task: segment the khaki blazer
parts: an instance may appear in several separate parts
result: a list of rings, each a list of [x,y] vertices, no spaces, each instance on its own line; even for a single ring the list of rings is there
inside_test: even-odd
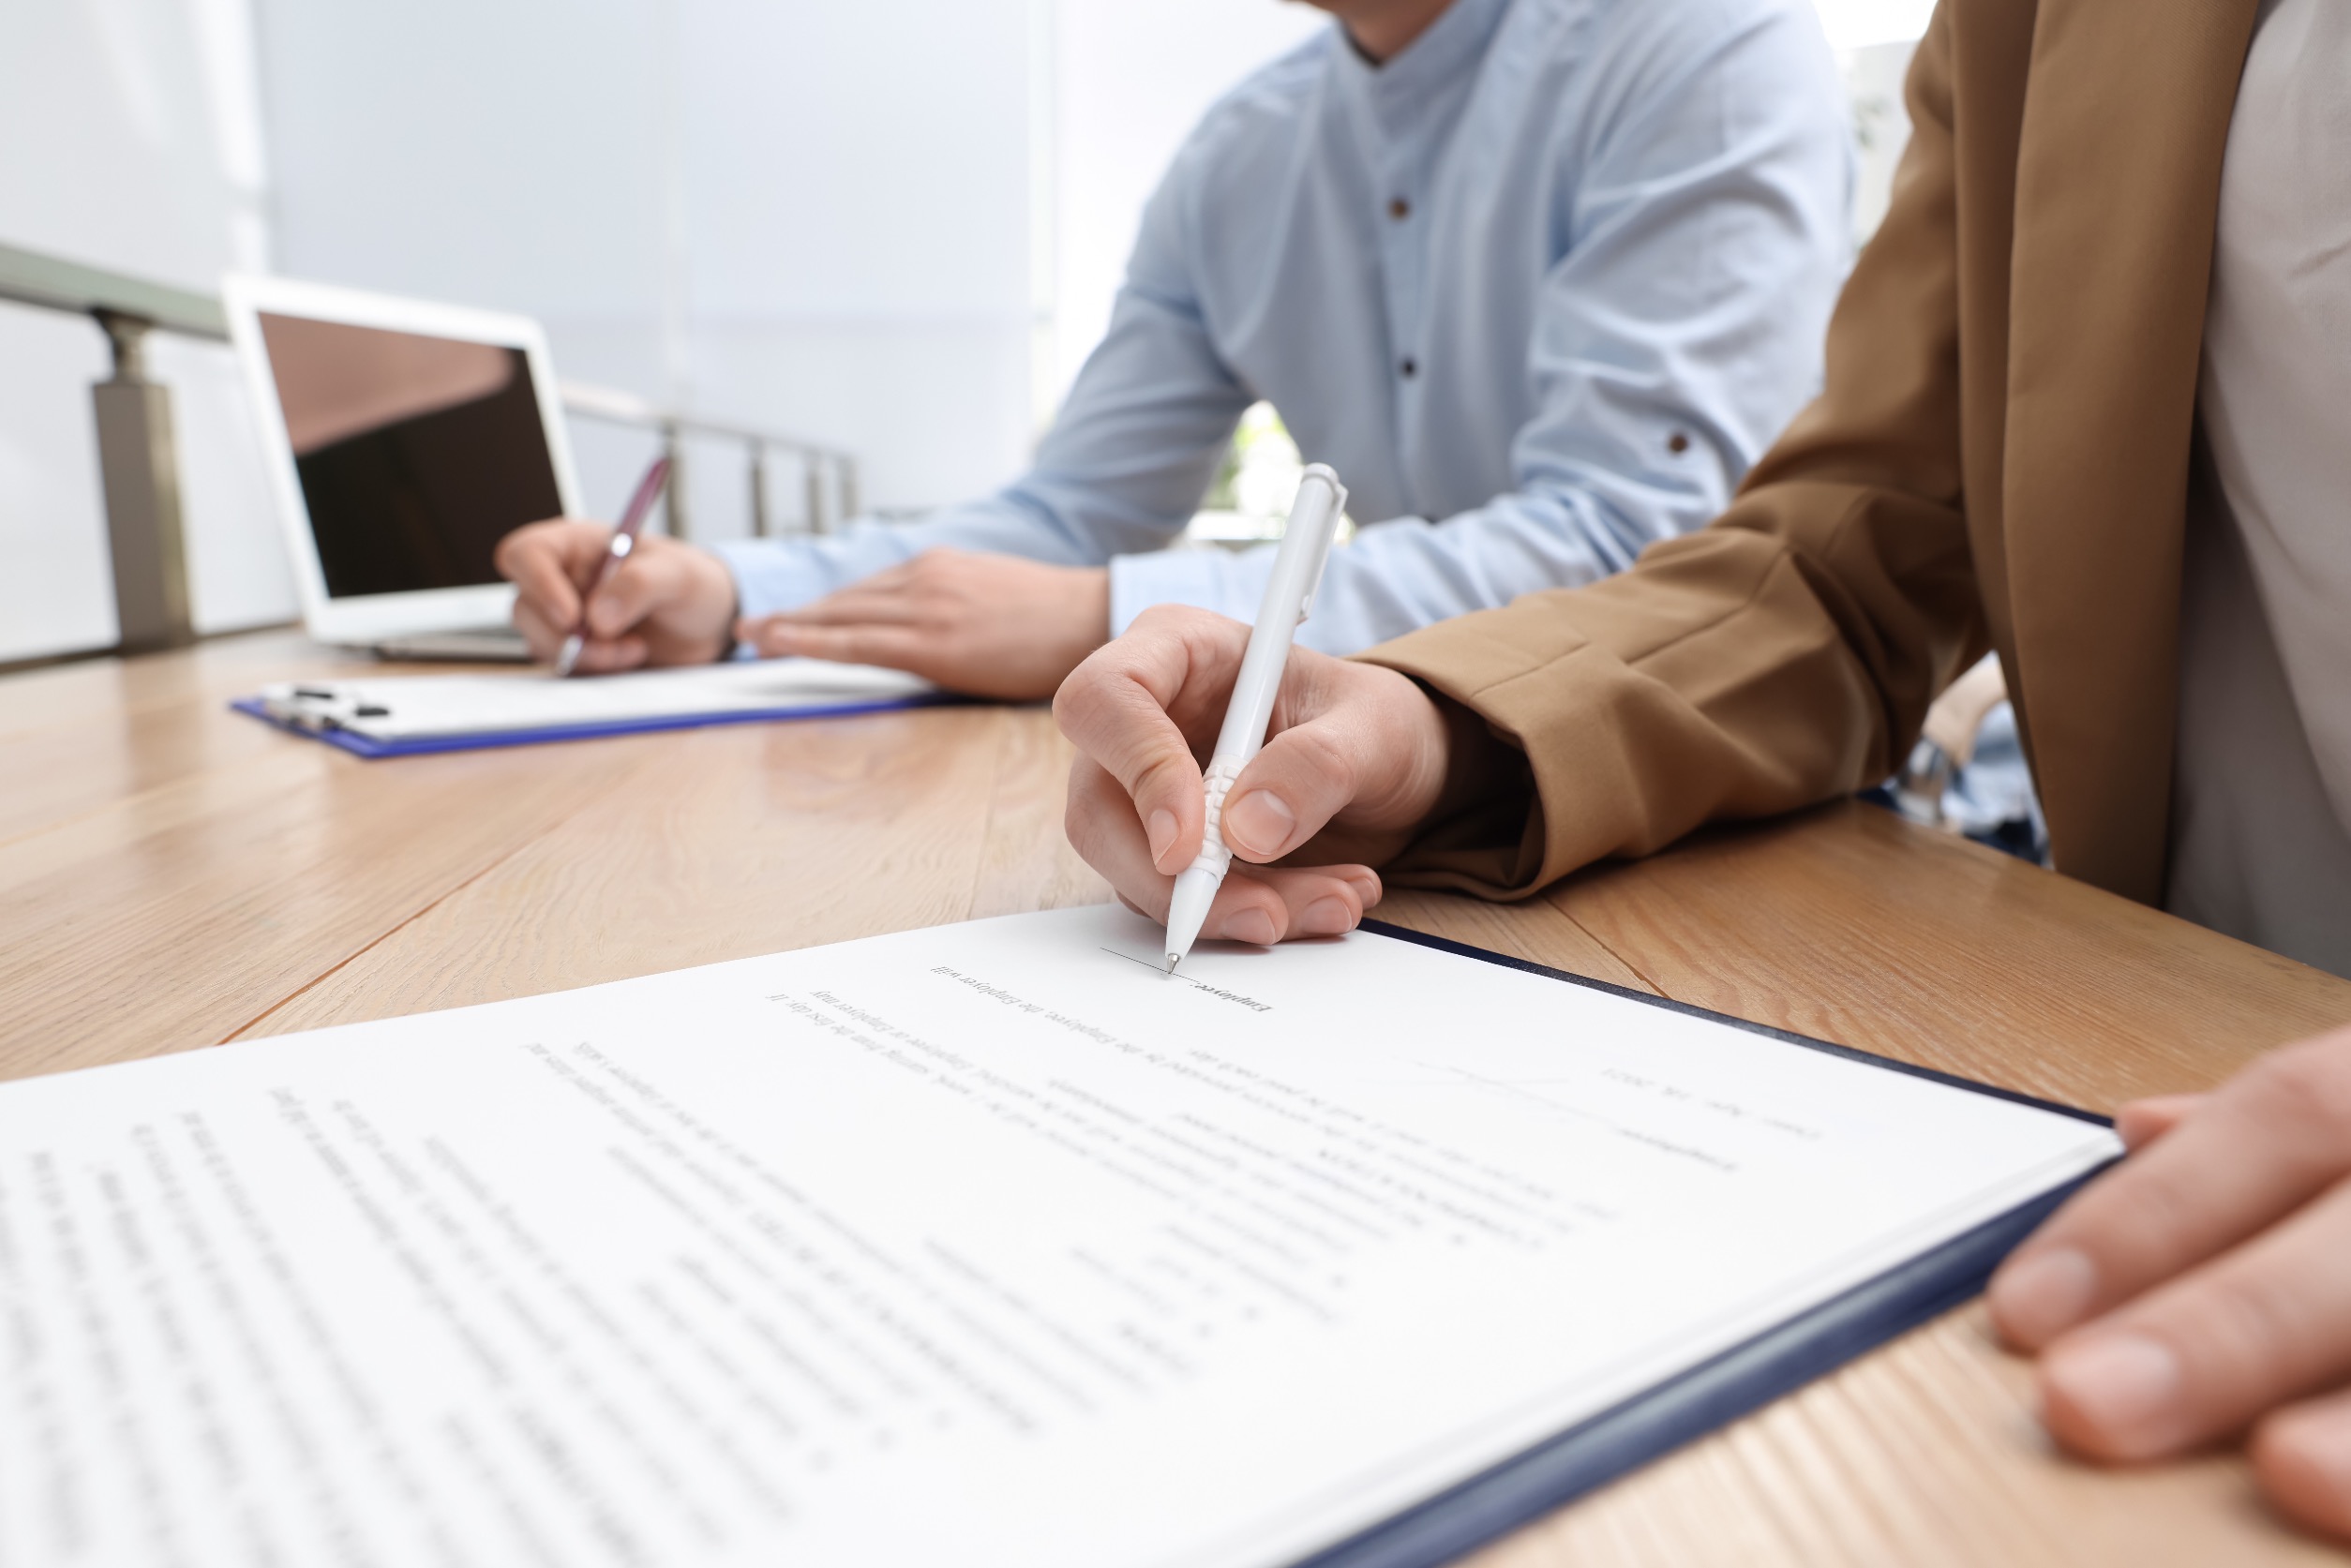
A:
[[[1484,758],[1482,782],[1455,785],[1462,809],[1426,833],[1394,867],[1400,880],[1515,897],[1598,858],[1649,853],[1709,820],[1763,816],[1850,792],[1891,774],[1919,732],[1929,701],[1989,647],[2001,656],[2061,871],[2145,903],[2164,894],[2177,693],[2181,562],[2201,342],[2224,150],[2257,0],[1943,0],[1916,55],[1907,91],[1914,128],[1886,219],[1845,288],[1828,337],[1825,390],[1750,475],[1731,507],[1712,528],[1655,546],[1623,575],[1427,628],[1366,654],[1465,706],[1526,760]]]

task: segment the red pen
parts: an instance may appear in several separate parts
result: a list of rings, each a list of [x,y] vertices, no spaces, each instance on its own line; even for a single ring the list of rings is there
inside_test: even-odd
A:
[[[553,671],[557,679],[571,677],[584,647],[588,631],[587,605],[615,568],[632,553],[643,522],[665,486],[671,466],[667,455],[657,456],[644,475],[591,579],[583,590],[577,625],[565,640]]]

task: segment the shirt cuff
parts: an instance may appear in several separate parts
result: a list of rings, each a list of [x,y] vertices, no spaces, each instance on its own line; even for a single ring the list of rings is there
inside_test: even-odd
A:
[[[735,581],[740,615],[754,619],[803,605],[828,591],[830,585],[820,565],[787,541],[754,538],[715,541],[701,546],[725,563]]]
[[[1142,555],[1116,556],[1109,561],[1111,634],[1114,637],[1124,634],[1142,611],[1155,605],[1176,604],[1205,608],[1245,620],[1254,612],[1253,604],[1235,608],[1236,588],[1231,569],[1233,557],[1216,548],[1171,548]]]

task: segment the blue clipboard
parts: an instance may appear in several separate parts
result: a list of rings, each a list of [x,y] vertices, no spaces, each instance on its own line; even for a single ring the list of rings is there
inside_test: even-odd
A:
[[[930,706],[963,700],[949,694],[931,693],[906,697],[697,714],[674,714],[650,719],[620,720],[506,731],[382,740],[337,727],[307,725],[287,721],[270,712],[258,697],[234,700],[228,706],[285,732],[323,742],[367,759],[502,748],[726,724],[846,716]]]
[[[2099,1173],[2093,1171],[1902,1264],[1353,1537],[1301,1561],[1295,1568],[1439,1568],[1656,1458],[1744,1416],[1980,1293],[1998,1263],[2064,1201]],[[1958,1088],[2109,1127],[2111,1120],[2089,1113],[1367,918],[1362,930],[1547,977]]]

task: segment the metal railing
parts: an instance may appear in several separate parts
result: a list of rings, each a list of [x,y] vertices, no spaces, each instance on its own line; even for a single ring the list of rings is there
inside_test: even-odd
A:
[[[105,331],[112,352],[112,376],[93,391],[121,648],[131,652],[185,645],[193,639],[176,445],[169,391],[148,378],[144,339],[153,329],[222,341],[227,337],[226,319],[217,299],[0,245],[0,300],[89,316]]]
[[[801,531],[825,534],[860,511],[857,465],[851,455],[797,438],[669,411],[628,393],[566,380],[559,384],[563,406],[573,417],[659,432],[672,468],[664,503],[670,533],[681,539],[690,537],[692,503],[683,439],[690,436],[741,443],[744,449],[753,534],[761,538],[776,534],[770,483],[772,460],[780,455],[800,466],[802,483]]]
[[[220,342],[229,338],[225,314],[217,298],[0,244],[0,301],[87,316],[108,336],[113,373],[93,392],[120,640],[116,648],[125,654],[185,646],[194,641],[178,455],[169,388],[149,377],[144,343],[154,330]],[[660,435],[673,466],[666,508],[670,532],[687,538],[690,515],[684,444],[689,437],[741,443],[747,455],[753,530],[761,537],[774,533],[769,483],[772,460],[780,455],[801,466],[804,497],[801,529],[824,533],[859,510],[857,463],[848,454],[798,438],[668,410],[621,392],[567,381],[560,390],[569,414],[652,431]]]

